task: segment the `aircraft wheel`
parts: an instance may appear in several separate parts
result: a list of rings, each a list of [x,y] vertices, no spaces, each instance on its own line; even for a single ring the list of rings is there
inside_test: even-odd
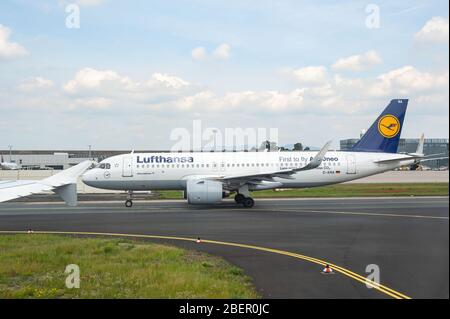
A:
[[[132,207],[133,203],[132,200],[126,200],[125,205],[128,209],[129,208]]]
[[[243,203],[243,202],[245,198],[245,196],[241,194],[239,194],[239,193],[235,195],[234,199],[237,204],[239,204]]]
[[[250,208],[254,206],[254,200],[252,198],[248,197],[246,197],[243,201],[243,206],[246,208]]]

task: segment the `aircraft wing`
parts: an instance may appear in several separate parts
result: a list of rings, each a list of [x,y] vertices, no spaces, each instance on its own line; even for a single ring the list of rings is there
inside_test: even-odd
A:
[[[77,165],[45,179],[36,181],[27,181],[23,180],[17,181],[0,181],[0,202],[3,202],[18,198],[48,191],[53,191],[59,195],[69,206],[76,206],[77,199],[76,186],[77,178],[87,170],[94,162],[90,161],[85,161]]]
[[[229,184],[239,183],[244,184],[248,182],[259,181],[273,181],[273,178],[278,177],[278,178],[293,179],[292,175],[298,172],[314,169],[320,166],[322,162],[325,155],[329,149],[332,141],[328,141],[324,146],[316,155],[306,166],[299,168],[293,168],[282,170],[276,170],[250,174],[232,175],[219,176],[213,179],[219,180],[225,182]]]

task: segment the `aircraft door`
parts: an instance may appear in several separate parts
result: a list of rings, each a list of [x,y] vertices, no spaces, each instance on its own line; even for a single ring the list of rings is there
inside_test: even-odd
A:
[[[347,174],[356,174],[356,163],[355,156],[353,155],[347,155]]]
[[[122,176],[125,177],[131,177],[133,176],[132,161],[133,157],[131,155],[129,156],[125,156],[123,157]]]

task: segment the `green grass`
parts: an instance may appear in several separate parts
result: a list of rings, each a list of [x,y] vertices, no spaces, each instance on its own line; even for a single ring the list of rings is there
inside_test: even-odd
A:
[[[88,238],[38,234],[0,235],[0,298],[258,298],[250,280],[241,270],[229,264],[222,259],[193,251],[162,245],[135,241],[116,239]],[[77,264],[80,268],[80,289],[70,289],[65,286],[66,275],[64,270],[68,264]]]
[[[449,183],[391,183],[387,184],[383,183],[353,183],[351,184],[340,184],[328,186],[302,189],[295,189],[256,191],[251,194],[255,198],[312,197],[353,197],[388,196],[449,196]],[[181,191],[161,191],[160,199],[182,199],[183,196]]]

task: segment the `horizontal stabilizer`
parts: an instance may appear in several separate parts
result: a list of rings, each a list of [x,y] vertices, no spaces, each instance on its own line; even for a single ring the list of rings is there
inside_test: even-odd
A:
[[[411,160],[417,160],[417,163],[425,161],[429,161],[448,158],[448,156],[444,157],[434,157],[443,154],[431,154],[426,156],[420,155],[407,155],[395,158],[374,161],[375,163],[384,164],[394,163],[397,162]]]

